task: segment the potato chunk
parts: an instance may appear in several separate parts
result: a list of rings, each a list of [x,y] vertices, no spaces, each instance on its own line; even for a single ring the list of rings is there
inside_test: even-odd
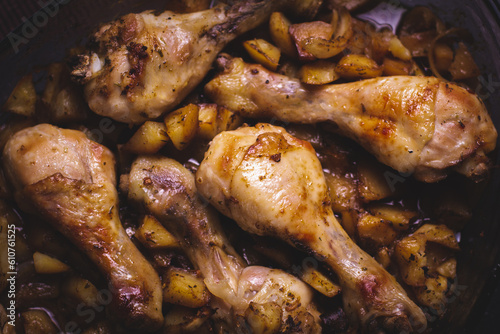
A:
[[[349,80],[353,80],[374,78],[382,75],[383,69],[372,59],[366,56],[362,55],[351,54],[343,57],[338,63],[335,70],[341,77]]]
[[[166,127],[166,131],[173,144],[178,150],[182,150],[188,146],[192,139],[196,136],[198,129],[199,107],[195,104],[190,104],[186,106],[176,110],[167,115],[164,120]]]
[[[32,73],[21,78],[17,84],[3,107],[4,110],[24,116],[29,117],[33,116],[35,113],[35,109],[37,97],[34,86]]]
[[[277,69],[281,55],[280,49],[263,39],[254,39],[243,42],[243,44],[248,53],[256,62],[273,71]]]
[[[123,149],[132,153],[139,154],[153,154],[158,152],[169,140],[166,127],[164,123],[151,121],[145,121],[122,148]]]
[[[48,255],[36,251],[33,255],[34,264],[36,272],[43,274],[52,274],[65,272],[69,270],[69,266],[57,259]]]
[[[273,41],[283,53],[291,57],[297,57],[297,51],[291,36],[289,30],[291,24],[284,14],[280,12],[273,12],[270,17],[269,26],[270,34]]]
[[[211,296],[202,278],[201,278],[193,272],[175,268],[170,268],[164,276],[165,286],[163,290],[163,299],[165,302],[192,308],[197,308],[206,305],[209,301]]]
[[[304,83],[314,85],[321,85],[333,82],[339,78],[335,71],[335,64],[329,61],[318,60],[318,61],[311,63],[306,64],[302,66],[299,72],[299,79]]]
[[[149,215],[145,215],[140,226],[135,233],[135,237],[145,246],[151,249],[170,248],[178,248],[179,246],[178,240],[154,217]]]
[[[239,115],[226,108],[212,104],[199,104],[199,123],[198,136],[203,139],[210,140],[214,138],[218,133],[235,129],[242,124],[243,120]]]

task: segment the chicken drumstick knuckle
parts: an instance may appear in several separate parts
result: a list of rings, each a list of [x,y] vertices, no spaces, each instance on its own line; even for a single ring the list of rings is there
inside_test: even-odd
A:
[[[112,300],[112,313],[124,321],[125,325],[143,332],[155,331],[163,324],[161,283],[158,274],[131,241],[121,224],[118,211],[118,199],[114,167],[115,162],[112,154],[107,148],[90,140],[80,131],[61,129],[45,123],[18,132],[7,142],[3,154],[4,169],[14,183],[15,197],[20,207],[40,214],[71,241],[93,261],[108,279]]]
[[[267,117],[287,122],[308,124],[322,122],[334,122],[338,128],[338,132],[356,141],[373,154],[380,161],[402,173],[413,173],[416,178],[428,182],[434,182],[446,177],[449,168],[453,168],[470,177],[480,179],[487,175],[489,160],[484,156],[495,148],[497,132],[485,107],[478,97],[455,84],[445,82],[433,77],[419,77],[405,76],[383,77],[342,84],[323,85],[318,87],[307,86],[295,79],[269,71],[259,65],[247,64],[241,59],[222,54],[217,60],[223,71],[205,86],[205,91],[215,102],[241,114],[246,117],[260,118]]]
[[[282,128],[267,124],[259,124],[254,127],[246,127],[221,133],[214,138],[196,174],[196,181],[199,192],[211,202],[219,211],[235,220],[242,228],[252,233],[277,237],[324,260],[337,274],[341,282],[345,307],[366,330],[380,326],[389,330],[409,331],[426,328],[426,319],[421,309],[411,301],[404,290],[388,272],[369,255],[359,248],[342,228],[332,211],[327,187],[321,165],[311,145],[290,135]]]

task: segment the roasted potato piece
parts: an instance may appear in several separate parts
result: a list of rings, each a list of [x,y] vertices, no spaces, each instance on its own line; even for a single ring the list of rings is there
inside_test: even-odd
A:
[[[179,150],[183,150],[197,134],[198,129],[199,107],[195,104],[190,104],[186,106],[176,110],[167,115],[164,120],[166,127],[166,131],[174,146]]]
[[[312,267],[308,267],[300,273],[300,279],[308,284],[317,291],[324,295],[328,297],[333,297],[339,294],[341,290],[341,287],[316,269]]]
[[[357,188],[352,179],[348,179],[343,175],[339,175],[335,173],[325,173],[325,177],[329,190],[330,195],[332,202],[332,207],[333,211],[338,212],[348,210],[355,207],[357,203],[358,193]]]
[[[40,309],[32,309],[21,313],[21,317],[25,333],[36,334],[55,334],[59,333],[59,332],[49,316],[46,312]]]
[[[83,121],[87,115],[87,105],[84,100],[78,86],[75,85],[70,79],[69,71],[63,63],[52,63],[47,70],[47,84],[41,98],[46,114],[42,116],[53,123],[70,122]]]
[[[358,189],[360,198],[365,202],[377,201],[394,195],[397,189],[391,185],[388,181],[388,169],[384,166],[383,166],[375,160],[370,158],[358,160],[358,176],[359,180]]]
[[[158,152],[169,140],[167,133],[167,129],[165,123],[151,121],[147,121],[142,124],[129,140],[127,143],[122,146],[122,149],[132,153],[139,154],[154,154]]]
[[[36,272],[42,274],[53,274],[65,272],[69,270],[69,266],[57,259],[53,257],[36,251],[33,255],[33,259]]]
[[[409,228],[410,220],[418,215],[415,211],[408,210],[396,205],[391,205],[375,204],[369,206],[368,210],[371,214],[384,220],[388,222],[395,230],[400,231],[406,230]]]
[[[413,66],[412,62],[402,61],[403,60],[394,59],[386,57],[384,59],[382,67],[383,67],[383,74],[387,76],[406,75],[410,75],[412,71]]]
[[[448,45],[444,43],[437,42],[434,47],[434,62],[437,70],[441,72],[448,71],[453,61],[454,57],[454,52],[452,48]]]
[[[333,82],[339,78],[335,71],[335,64],[329,61],[319,60],[318,61],[311,63],[306,64],[302,66],[299,72],[299,79],[304,83],[314,85],[321,85]]]
[[[69,278],[65,279],[62,285],[62,292],[67,296],[74,300],[78,303],[82,303],[87,306],[95,306],[99,304],[99,292],[95,285],[88,280],[81,277],[72,274]]]
[[[209,301],[211,296],[202,278],[199,277],[196,273],[171,267],[165,274],[163,277],[165,285],[163,292],[163,298],[164,302],[180,305],[192,308],[198,308],[206,305]]]
[[[235,129],[241,125],[243,121],[241,117],[237,114],[224,107],[213,104],[199,104],[199,123],[198,136],[203,139],[210,140],[221,132]]]
[[[245,318],[247,323],[250,328],[251,333],[260,333],[265,334],[278,333],[280,327],[282,322],[282,312],[281,307],[277,304],[273,302],[266,303],[262,304],[251,302],[249,306],[245,312]]]
[[[135,237],[145,246],[151,249],[168,248],[178,248],[179,246],[178,240],[154,217],[150,215],[147,215],[143,217],[141,224],[135,233]]]
[[[455,56],[452,64],[450,65],[449,70],[453,80],[463,80],[479,76],[480,71],[473,58],[466,46],[463,42],[459,42],[457,50],[455,52]]]
[[[331,40],[332,37],[335,31],[334,27],[330,24],[325,22],[319,21],[314,21],[312,22],[308,22],[296,24],[291,25],[289,29],[290,34],[296,46],[298,53],[300,59],[307,61],[315,60],[317,58],[315,56],[306,50],[307,45],[311,43],[311,40],[315,40],[318,39],[327,41]]]
[[[6,102],[3,107],[3,110],[24,116],[29,117],[33,116],[35,114],[37,97],[33,81],[32,73],[21,78],[13,90],[11,94]]]
[[[404,61],[410,61],[412,58],[411,52],[408,50],[396,36],[395,36],[389,40],[388,49],[394,57],[398,58]]]
[[[295,45],[289,32],[290,26],[291,25],[290,21],[286,18],[284,14],[280,12],[273,12],[270,18],[269,25],[269,29],[272,40],[283,53],[290,57],[297,57],[297,51]]]
[[[439,315],[445,312],[447,296],[446,295],[450,288],[448,280],[443,276],[439,275],[438,277],[431,277],[426,279],[424,286],[415,287],[413,288],[416,298],[420,304],[433,308],[437,313]]]
[[[254,39],[243,42],[243,44],[248,53],[256,62],[273,71],[277,69],[281,55],[280,49],[263,39]]]
[[[360,218],[358,222],[357,227],[359,237],[363,240],[368,240],[373,243],[377,246],[387,246],[395,240],[397,236],[397,232],[393,229],[391,225],[388,221],[378,217],[365,213]]]
[[[452,250],[459,250],[458,243],[452,230],[443,225],[438,225],[426,224],[421,227],[413,234],[404,238],[397,243],[395,249],[396,260],[398,262],[402,278],[408,285],[415,286],[424,286],[426,282],[428,266],[427,265],[426,246],[428,242],[432,242],[448,248]]]
[[[343,57],[337,64],[335,70],[340,77],[350,80],[366,79],[381,76],[383,72],[383,68],[377,64],[374,60],[366,56],[362,55],[351,54]]]

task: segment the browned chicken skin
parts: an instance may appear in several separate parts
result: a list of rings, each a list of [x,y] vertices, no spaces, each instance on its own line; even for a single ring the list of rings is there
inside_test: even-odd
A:
[[[221,55],[218,62],[225,70],[206,85],[205,92],[217,103],[238,112],[244,116],[260,118],[264,117],[273,118],[286,122],[311,123],[330,121],[336,124],[340,133],[356,141],[376,156],[378,160],[403,173],[413,173],[416,178],[430,183],[446,177],[447,169],[452,167],[472,178],[482,178],[488,171],[488,160],[485,155],[495,149],[497,132],[486,109],[477,96],[454,84],[445,82],[433,77],[412,77],[408,76],[384,77],[343,84],[336,84],[313,87],[301,84],[299,80],[268,71],[259,65],[246,64],[239,58],[233,59],[226,55]]]
[[[139,123],[156,118],[178,105],[205,76],[210,69],[215,58],[225,45],[237,36],[263,23],[275,9],[283,4],[283,0],[247,0],[237,2],[232,6],[221,5],[205,11],[186,14],[178,14],[168,11],[156,16],[152,11],[126,15],[115,21],[104,25],[92,36],[89,52],[76,57],[72,73],[74,79],[84,84],[84,92],[90,108],[96,113],[125,123]]]
[[[143,156],[135,160],[128,178],[128,196],[131,201],[143,207],[163,222],[174,233],[193,264],[201,271],[208,289],[216,298],[211,305],[218,310],[215,317],[229,324],[232,328],[236,328],[235,316],[246,316],[252,304],[266,305],[272,303],[281,310],[281,316],[276,320],[275,331],[268,329],[267,333],[299,333],[321,333],[319,314],[312,302],[312,289],[297,278],[280,270],[257,266],[248,266],[230,244],[218,220],[216,212],[198,196],[193,174],[178,162],[165,157]],[[262,333],[261,329],[252,327],[250,323],[251,333]]]
[[[107,148],[90,140],[80,131],[60,129],[47,123],[19,131],[7,142],[3,154],[3,162],[6,173],[14,183],[15,197],[21,207],[39,213],[78,247],[98,266],[110,283],[109,288],[112,295],[112,312],[128,327],[145,332],[158,329],[163,323],[161,282],[157,273],[132,242],[121,225],[118,212],[118,200],[114,167],[115,163],[113,155]]]
[[[354,243],[342,228],[332,212],[328,191],[321,165],[311,145],[290,135],[282,128],[266,124],[259,124],[255,127],[244,127],[234,131],[223,132],[214,138],[196,174],[197,189],[222,213],[232,218],[244,229],[252,233],[278,237],[297,247],[313,254],[321,259],[335,271],[341,282],[345,307],[365,331],[384,329],[393,332],[420,330],[426,328],[426,319],[421,309],[410,300],[405,291],[383,267]]]

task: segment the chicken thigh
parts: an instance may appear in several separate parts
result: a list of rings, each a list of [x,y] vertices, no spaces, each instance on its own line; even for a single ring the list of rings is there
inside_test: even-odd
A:
[[[375,156],[378,160],[402,173],[413,173],[416,178],[428,182],[434,182],[446,177],[449,168],[453,167],[470,177],[480,179],[488,173],[488,158],[484,155],[495,149],[497,132],[485,107],[477,96],[454,84],[445,82],[433,77],[412,77],[408,76],[382,77],[343,84],[334,84],[315,87],[304,85],[299,80],[268,71],[260,65],[246,64],[242,59],[221,55],[217,61],[225,70],[206,85],[205,91],[215,102],[248,117],[260,118],[264,117],[273,118],[286,122],[313,123],[328,121],[334,122],[338,128],[338,132],[356,141]]]
[[[17,132],[7,143],[3,152],[3,162],[5,170],[14,186],[16,200],[22,208],[41,215],[85,253],[100,269],[109,281],[109,287],[112,297],[112,311],[126,326],[142,332],[154,331],[163,323],[161,283],[158,274],[131,241],[122,226],[119,217],[113,154],[106,148],[90,140],[80,131],[61,129],[45,123]]]
[[[196,174],[196,182],[199,192],[222,213],[232,218],[246,231],[257,234],[278,237],[324,261],[338,276],[341,282],[344,305],[354,319],[355,323],[360,323],[364,331],[376,331],[380,329],[397,332],[416,330],[423,330],[426,326],[426,319],[421,309],[410,300],[405,291],[388,272],[369,255],[359,248],[342,228],[332,212],[328,191],[321,165],[311,145],[290,135],[282,128],[267,124],[259,124],[254,127],[245,127],[221,133],[214,138]]]
[[[176,161],[165,157],[146,156],[137,158],[133,164],[128,179],[128,196],[130,200],[158,218],[176,235],[188,257],[203,275],[207,288],[217,298],[211,302],[217,310],[217,317],[232,325],[233,329],[237,324],[235,317],[245,317],[257,304],[269,309],[271,302],[281,314],[275,322],[275,330],[268,329],[267,333],[283,332],[290,333],[320,333],[319,314],[311,300],[313,295],[311,288],[295,277],[280,270],[257,266],[247,266],[231,245],[220,225],[216,211],[198,196],[193,174]],[[251,329],[250,333],[262,333],[261,329],[253,327],[251,321],[247,324]]]
[[[220,5],[205,11],[186,14],[177,14],[167,11],[157,15],[151,11],[126,15],[117,20],[102,26],[91,38],[88,52],[74,57],[71,62],[73,79],[85,85],[84,92],[91,110],[98,114],[126,123],[139,123],[156,118],[178,105],[204,77],[210,69],[217,55],[225,45],[237,36],[263,23],[275,9],[286,1],[280,0],[242,0],[231,6]]]

